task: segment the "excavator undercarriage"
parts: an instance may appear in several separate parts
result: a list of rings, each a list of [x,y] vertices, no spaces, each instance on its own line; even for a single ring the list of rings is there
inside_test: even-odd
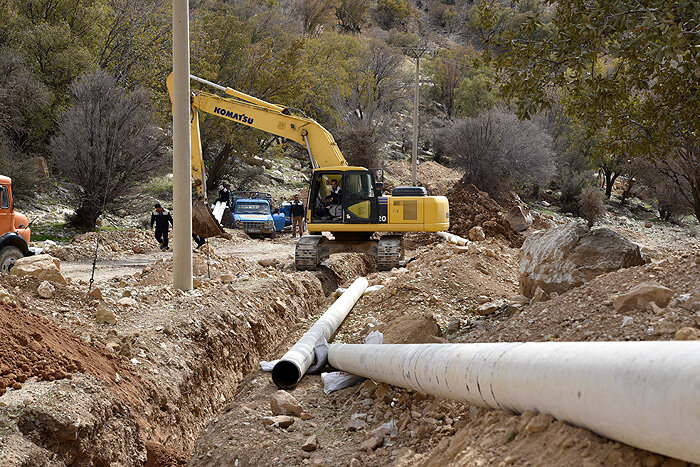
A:
[[[403,237],[399,235],[384,235],[377,239],[366,238],[362,239],[356,239],[344,238],[341,234],[332,239],[323,235],[307,235],[300,238],[296,245],[295,256],[296,270],[317,270],[321,263],[334,253],[357,253],[366,254],[376,258],[378,270],[390,270],[395,267],[401,267],[404,257]]]

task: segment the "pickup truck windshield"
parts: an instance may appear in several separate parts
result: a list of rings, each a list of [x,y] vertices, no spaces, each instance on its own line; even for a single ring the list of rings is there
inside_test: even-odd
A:
[[[269,209],[266,204],[252,203],[236,203],[235,214],[269,214]]]

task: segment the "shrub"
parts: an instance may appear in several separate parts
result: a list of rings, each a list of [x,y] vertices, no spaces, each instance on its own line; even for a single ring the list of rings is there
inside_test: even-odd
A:
[[[143,191],[153,197],[160,200],[172,200],[173,192],[173,181],[171,177],[165,176],[163,177],[157,177],[152,179],[143,185]]]
[[[576,215],[581,215],[581,207],[579,203],[579,196],[585,187],[592,185],[589,172],[580,172],[572,175],[566,175],[562,178],[561,185],[560,208],[562,212],[567,212]]]
[[[405,24],[410,17],[411,13],[410,5],[407,0],[378,0],[377,5],[377,19],[381,25],[388,29],[400,24]]]
[[[450,154],[457,165],[464,170],[466,183],[471,183],[494,197],[514,189],[521,189],[548,182],[554,172],[554,156],[551,138],[545,131],[531,121],[520,121],[511,112],[498,109],[494,111],[484,112],[476,118],[458,119],[455,123],[434,132],[432,145],[441,154]]]
[[[600,189],[592,186],[587,186],[581,190],[581,193],[577,196],[577,200],[580,207],[580,210],[587,221],[589,227],[592,227],[597,219],[605,213],[604,194]]]

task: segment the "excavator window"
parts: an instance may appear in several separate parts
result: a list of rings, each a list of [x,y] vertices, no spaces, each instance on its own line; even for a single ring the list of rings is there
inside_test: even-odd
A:
[[[372,207],[376,193],[372,182],[372,178],[368,172],[351,172],[346,174],[345,193],[346,211],[354,217],[348,218],[356,221],[363,220],[367,221],[371,219],[372,215]]]
[[[315,175],[313,191],[315,194],[313,197],[314,202],[313,207],[313,220],[328,222],[342,222],[342,200],[334,198],[331,194],[333,183],[335,181],[340,190],[344,190],[342,173],[327,173]]]
[[[0,209],[8,209],[10,208],[10,204],[9,193],[8,188],[5,186],[0,186]]]

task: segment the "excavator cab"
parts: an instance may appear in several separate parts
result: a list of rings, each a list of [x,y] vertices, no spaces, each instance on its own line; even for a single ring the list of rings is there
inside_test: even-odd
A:
[[[330,169],[318,169],[314,171],[310,193],[309,205],[311,213],[310,217],[311,223],[350,224],[376,223],[379,215],[379,194],[375,181],[374,173],[360,167],[339,167]]]

